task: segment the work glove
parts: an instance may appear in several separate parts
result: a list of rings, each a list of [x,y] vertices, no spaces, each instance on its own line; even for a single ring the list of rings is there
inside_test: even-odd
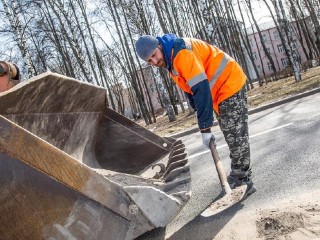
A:
[[[210,148],[209,145],[211,138],[214,142],[215,140],[215,139],[214,135],[210,132],[201,132],[202,136],[203,145],[204,145],[208,148]]]

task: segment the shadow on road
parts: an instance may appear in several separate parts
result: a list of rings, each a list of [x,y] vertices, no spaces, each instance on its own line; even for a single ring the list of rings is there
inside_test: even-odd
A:
[[[171,235],[166,237],[166,228],[158,228],[144,234],[135,240],[145,240],[149,239],[156,240],[162,240],[166,239],[175,240],[210,240],[214,238],[225,226],[235,215],[236,213],[244,207],[243,203],[239,202],[231,207],[211,217],[202,217],[200,214],[181,228],[176,232]]]
[[[195,218],[187,224],[185,225],[175,233],[167,239],[173,240],[177,239],[190,240],[192,239],[203,240],[215,239],[214,238],[225,226],[235,215],[238,211],[242,209],[244,205],[242,203],[238,203],[233,206],[214,216],[205,218],[200,215],[200,214]]]

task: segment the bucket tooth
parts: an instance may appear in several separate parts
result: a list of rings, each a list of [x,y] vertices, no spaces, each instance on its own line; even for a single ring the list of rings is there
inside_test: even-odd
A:
[[[188,162],[188,159],[182,159],[184,160],[177,161],[173,163],[170,164],[166,170],[166,171],[163,176],[165,177],[168,173],[175,169],[179,167],[185,166]]]
[[[173,143],[173,147],[178,145],[182,144],[182,140],[180,139],[178,140],[177,140]]]
[[[187,153],[185,152],[183,152],[183,153],[175,155],[170,158],[169,158],[167,166],[168,165],[169,165],[174,162],[184,159],[187,157]]]
[[[176,150],[171,151],[171,153],[169,155],[169,159],[172,157],[177,155],[180,154],[184,153],[186,151],[185,146],[184,148],[180,148]]]
[[[171,151],[174,152],[172,151],[176,151],[176,150],[185,148],[185,146],[182,142],[181,144],[175,145],[172,149]]]
[[[168,173],[164,178],[165,182],[169,182],[173,180],[179,176],[180,176],[181,173],[189,172],[190,171],[190,167],[189,165],[185,165],[187,166],[179,167],[177,168]]]

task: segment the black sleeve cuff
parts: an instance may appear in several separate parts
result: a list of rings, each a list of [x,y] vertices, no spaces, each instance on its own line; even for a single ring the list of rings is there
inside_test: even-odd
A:
[[[211,133],[211,129],[209,127],[208,129],[202,130],[200,130],[202,134],[203,133]]]

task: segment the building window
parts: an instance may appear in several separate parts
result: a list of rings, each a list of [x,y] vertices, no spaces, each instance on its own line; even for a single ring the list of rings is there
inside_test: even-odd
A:
[[[269,55],[271,52],[270,48],[266,48],[266,49]]]
[[[281,62],[283,67],[285,67],[289,66],[289,63],[288,58],[281,58]]]
[[[253,59],[256,60],[257,60],[257,56],[256,52],[253,52]]]
[[[155,84],[150,84],[149,86],[152,93],[155,92],[156,92],[156,88]]]
[[[284,52],[284,48],[282,44],[278,45],[277,46],[279,54],[280,53]]]
[[[295,38],[292,42],[291,46],[294,48],[297,48],[298,46],[297,41]]]
[[[257,65],[257,69],[259,73],[262,73],[262,70],[260,65]]]
[[[268,43],[267,35],[266,34],[262,34],[262,42],[267,43]]]
[[[275,40],[279,39],[279,32],[277,30],[273,32],[274,38]]]
[[[252,39],[249,39],[249,43],[251,47],[253,46],[253,42]]]
[[[269,61],[267,64],[268,66],[268,68],[271,72],[273,69],[272,70],[272,65]]]

